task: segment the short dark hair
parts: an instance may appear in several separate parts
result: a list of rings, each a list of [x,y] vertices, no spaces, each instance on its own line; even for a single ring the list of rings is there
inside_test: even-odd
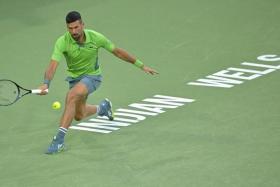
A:
[[[66,23],[68,24],[74,22],[78,20],[81,20],[82,19],[80,13],[76,11],[73,11],[69,12],[66,16]]]

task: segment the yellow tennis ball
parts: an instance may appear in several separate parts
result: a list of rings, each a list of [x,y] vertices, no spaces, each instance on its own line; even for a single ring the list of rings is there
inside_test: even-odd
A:
[[[53,102],[52,107],[52,108],[56,110],[59,109],[60,109],[61,105],[60,102],[57,101]]]

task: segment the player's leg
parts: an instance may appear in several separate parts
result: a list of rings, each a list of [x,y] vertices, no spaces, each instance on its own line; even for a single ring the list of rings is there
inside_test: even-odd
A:
[[[113,118],[112,105],[111,103],[107,98],[100,103],[100,105],[91,105],[84,103],[77,103],[76,108],[76,114],[74,118],[77,121],[79,121],[87,117],[91,116],[95,114],[97,114],[100,116],[107,116],[109,120],[113,120],[114,116]]]
[[[87,98],[86,98],[82,100],[80,100],[80,101],[76,103],[76,107],[74,119],[77,121],[79,121],[89,116],[96,114],[98,111],[99,106],[86,104],[86,102]]]
[[[90,116],[99,112],[99,106],[97,105],[92,105],[86,104],[87,96],[97,90],[101,83],[101,76],[84,76],[84,77],[80,79],[78,83],[74,81],[70,82],[70,87],[72,87],[71,92],[69,92],[66,101],[66,106],[72,106],[67,110],[65,110],[65,116],[64,114],[61,120],[61,126],[65,128],[69,127],[73,119],[72,117],[75,110],[74,118],[78,121],[79,121],[86,117]],[[75,90],[78,91],[79,94],[75,93]],[[72,107],[73,103],[75,103],[75,107]],[[71,115],[67,114],[68,111],[69,111]],[[73,85],[74,83],[75,87]]]
[[[87,96],[97,90],[101,83],[101,76],[84,76],[80,81],[80,83],[84,85],[84,86],[87,90],[87,94],[86,98],[77,103],[76,106],[75,120],[79,121],[87,117],[95,114],[98,113],[99,107],[95,105],[90,105],[86,103],[87,99]]]
[[[81,103],[77,103],[76,108],[76,113],[74,118],[76,121],[80,121],[85,118],[89,116],[91,116],[97,113],[98,109],[99,106],[86,104],[86,102],[79,102]]]
[[[86,117],[93,115],[97,113],[100,116],[106,116],[111,120],[113,120],[112,106],[111,102],[107,99],[103,100],[99,105],[94,105],[86,104],[86,100],[85,98],[84,103],[81,102],[76,105],[76,112],[75,119],[79,121],[80,120],[84,119]],[[89,95],[96,91],[99,86],[100,86],[101,82],[101,76],[84,76],[86,77],[82,78],[80,82],[84,84],[87,88],[88,92],[88,96]]]
[[[87,104],[85,106],[84,118],[85,118],[92,115],[96,114],[98,111],[99,106],[95,105],[91,105]]]
[[[112,105],[110,101],[106,99],[101,102],[99,106],[91,105],[86,104],[87,96],[98,88],[101,82],[100,77],[93,76],[89,76],[81,79],[72,79],[69,82],[70,86],[70,90],[67,95],[65,103],[65,107],[64,112],[61,119],[61,124],[57,134],[54,138],[47,152],[46,153],[50,154],[59,152],[64,149],[64,137],[73,119],[80,120],[88,116],[92,115],[96,113],[101,116],[107,116],[111,120],[113,120]]]
[[[76,106],[78,105],[83,106],[79,103],[85,103],[87,96],[88,90],[87,92],[87,87],[82,83],[78,83],[70,89],[66,97],[65,106],[64,112],[61,118],[60,126],[57,134],[53,139],[51,144],[48,149],[46,153],[51,154],[59,152],[63,150],[64,148],[64,137],[76,113]]]
[[[60,128],[61,127],[68,129],[72,122],[74,117],[78,115],[77,114],[78,112],[79,116],[84,116],[85,109],[85,105],[88,93],[88,89],[87,88],[83,83],[79,82],[74,87],[70,89],[67,95],[65,102],[65,107],[64,112],[61,118],[60,124]]]

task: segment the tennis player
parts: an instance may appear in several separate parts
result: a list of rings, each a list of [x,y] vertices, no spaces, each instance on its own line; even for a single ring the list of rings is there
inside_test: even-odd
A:
[[[66,96],[64,113],[63,114],[60,121],[60,125],[57,133],[54,137],[46,153],[51,154],[60,152],[65,149],[64,138],[73,119],[79,121],[91,115],[96,114],[100,116],[106,116],[109,120],[113,120],[112,103],[107,99],[102,100],[99,105],[90,105],[86,103],[88,95],[89,95],[98,89],[102,81],[101,70],[98,58],[98,52],[99,48],[103,48],[117,57],[136,66],[145,72],[152,75],[159,73],[151,68],[144,65],[141,61],[122,49],[115,46],[110,40],[100,33],[93,30],[84,29],[84,23],[79,12],[75,11],[71,11],[66,16],[66,23],[68,31],[63,35],[57,39],[49,66],[46,70],[44,78],[44,82],[40,87],[41,91],[48,89],[53,78],[59,63],[64,56],[66,60],[69,74],[66,80],[69,82],[69,90]],[[44,92],[41,94],[44,95],[48,93]]]

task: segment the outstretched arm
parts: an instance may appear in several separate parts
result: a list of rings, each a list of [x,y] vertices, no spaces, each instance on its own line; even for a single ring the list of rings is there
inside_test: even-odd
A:
[[[53,78],[57,68],[58,64],[58,62],[54,60],[51,60],[49,65],[45,72],[44,79],[44,83],[38,88],[41,89],[43,92],[39,95],[44,95],[48,93],[43,91],[47,89],[48,89],[51,81]]]
[[[112,53],[119,58],[125,61],[135,65],[141,69],[145,72],[152,75],[157,74],[159,73],[155,70],[149,67],[144,65],[141,61],[137,59],[133,56],[128,53],[128,52],[123,49],[119,48],[115,48]]]

